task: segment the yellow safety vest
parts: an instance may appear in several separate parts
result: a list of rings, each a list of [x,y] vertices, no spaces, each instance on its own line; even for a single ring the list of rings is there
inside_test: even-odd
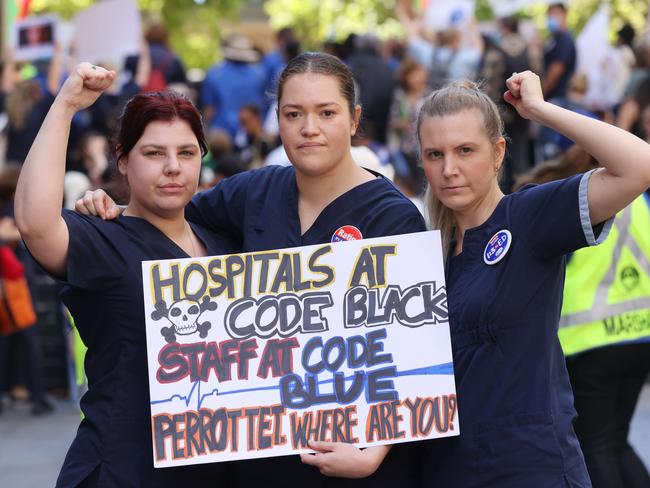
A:
[[[650,198],[644,193],[617,215],[609,236],[601,245],[578,250],[571,257],[567,265],[559,333],[560,340],[565,356],[602,346],[650,337]]]

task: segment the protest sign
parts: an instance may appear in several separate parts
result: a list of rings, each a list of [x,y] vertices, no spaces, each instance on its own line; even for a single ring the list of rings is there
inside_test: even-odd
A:
[[[474,18],[475,5],[473,0],[432,0],[427,6],[424,17],[425,25],[430,29],[436,31],[451,28],[461,29],[467,26]]]
[[[334,243],[297,248],[216,257],[142,262],[153,438],[154,466],[159,467],[294,454],[309,452],[307,440],[349,442],[360,447],[459,435],[459,429],[440,238],[437,231]],[[356,228],[338,230],[353,235]]]
[[[87,61],[98,64],[112,63],[114,68],[121,68],[124,57],[138,54],[142,37],[141,20],[137,5],[134,0],[106,0],[95,4],[77,14],[74,20],[75,35],[74,39],[75,59],[82,61]]]
[[[54,51],[54,45],[56,38],[56,34],[57,18],[52,15],[45,15],[43,16],[33,16],[18,20],[14,23],[13,36],[14,58],[18,61],[31,61],[52,58]]]

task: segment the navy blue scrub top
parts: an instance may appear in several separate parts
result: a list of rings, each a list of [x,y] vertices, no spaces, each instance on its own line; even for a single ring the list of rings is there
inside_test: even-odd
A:
[[[189,220],[237,239],[245,252],[327,243],[341,227],[355,226],[361,233],[363,238],[369,238],[418,232],[426,230],[425,222],[417,209],[390,181],[376,173],[377,178],[353,188],[330,203],[322,212],[311,227],[302,236],[298,210],[298,193],[294,167],[270,166],[229,177],[211,189],[197,195],[186,209],[186,216]],[[416,443],[394,445],[389,454],[375,474],[365,479],[349,480],[323,476],[314,467],[302,464],[298,456],[287,456],[232,463],[236,479],[232,486],[247,487],[251,486],[316,488],[322,486],[347,487],[401,487],[417,486],[418,470]]]
[[[123,488],[201,486],[210,479],[210,486],[229,486],[221,481],[221,474],[227,465],[219,464],[159,469],[153,469],[153,457],[142,282],[141,260],[187,258],[187,254],[153,225],[143,219],[122,216],[112,222],[64,210],[63,216],[68,227],[70,238],[68,251],[66,285],[62,293],[62,299],[72,314],[81,338],[88,349],[85,360],[85,368],[89,389],[80,401],[84,417],[66,457],[56,487],[76,487],[93,472],[93,486]],[[206,246],[208,254],[217,255],[238,251],[230,241],[194,224],[193,230]]]
[[[576,414],[573,405],[573,396],[557,334],[565,270],[564,255],[586,246],[602,242],[608,233],[611,221],[596,227],[597,242],[589,218],[587,199],[589,173],[556,182],[530,187],[502,198],[491,216],[481,225],[465,232],[461,254],[448,258],[446,278],[461,436],[427,443],[422,472],[422,486],[469,488],[473,487],[530,488],[591,487],[580,447],[572,426]],[[492,265],[485,264],[483,254],[489,240],[500,230],[509,230],[512,236],[510,249],[502,260]]]
[[[291,166],[270,166],[238,174],[223,181],[211,189],[196,195],[186,210],[187,219],[240,241],[244,252],[319,244],[330,242],[336,230],[344,226],[353,226],[360,230],[363,238],[369,238],[410,233],[427,230],[424,221],[417,209],[390,181],[376,173],[372,172],[377,178],[353,188],[330,203],[322,212],[311,227],[302,236],[298,210],[298,192],[295,176],[295,169]]]

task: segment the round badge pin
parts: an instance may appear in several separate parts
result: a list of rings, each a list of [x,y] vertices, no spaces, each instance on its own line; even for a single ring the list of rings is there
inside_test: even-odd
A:
[[[512,236],[510,231],[504,229],[497,232],[489,241],[486,246],[483,254],[484,262],[489,265],[494,265],[503,259],[509,250],[512,240]]]
[[[362,234],[360,230],[354,226],[350,225],[345,225],[336,230],[332,236],[331,242],[336,242],[349,241],[360,240],[363,238]]]

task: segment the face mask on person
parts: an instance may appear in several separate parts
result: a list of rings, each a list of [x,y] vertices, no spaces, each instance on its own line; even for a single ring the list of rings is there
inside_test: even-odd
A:
[[[559,31],[560,29],[560,24],[559,20],[555,17],[554,16],[550,16],[547,21],[547,25],[548,29],[551,33],[555,33]]]

